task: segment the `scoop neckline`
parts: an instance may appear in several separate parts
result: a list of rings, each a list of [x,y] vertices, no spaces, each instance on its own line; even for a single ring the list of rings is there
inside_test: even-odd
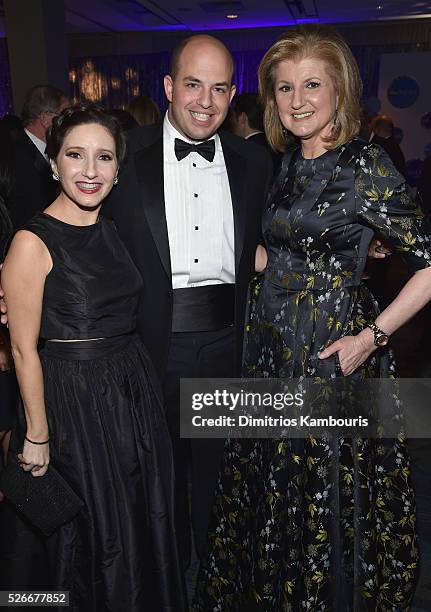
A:
[[[332,152],[333,151],[328,149],[325,152],[318,156],[311,158],[305,158],[300,150],[300,153],[299,151],[300,157],[300,159],[304,161],[309,162],[320,160]]]
[[[40,214],[52,221],[66,227],[79,230],[83,230],[87,231],[93,228],[100,226],[101,222],[101,218],[100,215],[98,219],[95,223],[88,225],[75,225],[62,221],[43,211],[42,210]]]

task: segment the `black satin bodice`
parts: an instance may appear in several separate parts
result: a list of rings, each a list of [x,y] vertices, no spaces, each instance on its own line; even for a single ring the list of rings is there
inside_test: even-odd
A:
[[[53,266],[45,281],[41,322],[40,337],[44,339],[89,339],[118,336],[133,331],[136,326],[136,315],[139,293],[142,283],[140,275],[118,235],[114,223],[101,216],[97,223],[89,226],[76,226],[67,224],[44,213],[38,213],[22,229],[33,232],[45,243],[51,255]]]

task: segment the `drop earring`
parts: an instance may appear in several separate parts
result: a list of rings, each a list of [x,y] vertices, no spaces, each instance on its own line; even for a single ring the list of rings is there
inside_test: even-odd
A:
[[[59,181],[60,179],[58,174],[54,173],[53,172],[52,177],[55,181]]]

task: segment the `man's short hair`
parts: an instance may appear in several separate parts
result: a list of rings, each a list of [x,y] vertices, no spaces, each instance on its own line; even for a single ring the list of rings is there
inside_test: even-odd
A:
[[[233,101],[232,107],[237,117],[242,113],[245,113],[248,119],[250,128],[264,132],[263,115],[263,108],[257,93],[243,93],[236,96]]]
[[[51,112],[57,114],[61,105],[67,97],[64,92],[57,88],[49,85],[42,85],[31,88],[26,95],[23,106],[21,116],[24,127],[34,122],[42,112]]]

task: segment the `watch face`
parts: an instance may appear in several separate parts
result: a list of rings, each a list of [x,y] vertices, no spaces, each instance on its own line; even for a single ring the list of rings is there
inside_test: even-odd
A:
[[[389,340],[389,337],[385,334],[381,334],[376,338],[375,342],[377,346],[382,347],[387,345]]]

